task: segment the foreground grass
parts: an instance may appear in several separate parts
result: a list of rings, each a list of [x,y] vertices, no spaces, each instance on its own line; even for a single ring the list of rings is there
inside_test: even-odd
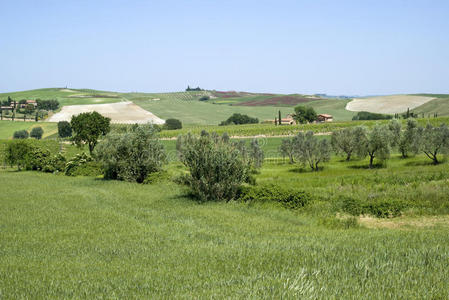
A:
[[[0,291],[0,297],[6,299],[29,298],[229,298],[366,298],[449,298],[447,258],[449,254],[449,237],[445,228],[399,230],[383,229],[333,229],[318,225],[315,219],[296,212],[282,209],[253,207],[235,203],[213,203],[200,205],[186,197],[182,187],[169,182],[152,185],[142,185],[91,178],[74,178],[34,172],[15,172],[8,170],[0,170]]]

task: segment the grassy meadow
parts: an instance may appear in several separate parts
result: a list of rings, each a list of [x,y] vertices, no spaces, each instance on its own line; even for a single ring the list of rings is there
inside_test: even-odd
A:
[[[344,226],[324,213],[316,214],[307,209],[295,211],[280,208],[276,206],[238,203],[214,203],[200,204],[188,197],[185,188],[169,181],[148,185],[103,180],[90,177],[69,177],[33,172],[17,172],[4,168],[0,173],[1,210],[0,253],[0,295],[4,298],[25,298],[31,295],[36,298],[148,298],[318,298],[323,299],[336,298],[432,298],[443,299],[449,297],[447,259],[449,251],[448,221],[441,223],[437,226],[430,222],[424,227],[415,225],[369,229],[365,226]],[[281,178],[301,186],[318,185],[316,192],[330,197],[333,188],[339,188],[338,182],[364,173],[364,179],[380,171],[358,169],[358,173],[335,178],[336,165],[332,162],[322,173],[296,172],[291,165],[274,163],[266,165],[257,177],[261,181]],[[170,173],[179,172],[179,166],[175,163],[167,167]],[[447,188],[447,170],[444,179],[437,183]],[[332,178],[330,186],[325,187],[324,177]],[[442,172],[447,164],[434,172]],[[15,189],[18,182],[26,183]]]

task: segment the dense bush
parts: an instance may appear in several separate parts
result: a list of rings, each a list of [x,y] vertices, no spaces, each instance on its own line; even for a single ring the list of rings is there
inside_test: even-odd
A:
[[[242,183],[249,180],[251,166],[245,159],[237,144],[227,141],[215,134],[210,135],[204,131],[199,138],[190,134],[178,137],[177,146],[181,162],[188,168],[190,172],[185,179],[186,183],[190,186],[194,195],[201,201],[217,201],[224,200],[229,201],[236,197],[238,190]]]
[[[222,126],[227,125],[231,125],[250,124],[254,124],[259,123],[259,120],[256,118],[249,117],[248,115],[244,115],[239,113],[234,113],[234,114],[227,119],[228,120],[223,121],[218,125]]]
[[[383,114],[367,112],[365,111],[360,111],[362,112],[358,112],[355,116],[353,116],[352,120],[386,120],[391,119],[394,117],[391,115]]]
[[[166,120],[164,125],[164,129],[171,130],[182,129],[182,124],[180,120],[171,118]]]
[[[407,208],[406,202],[399,200],[388,200],[366,201],[362,202],[361,200],[350,197],[341,197],[339,200],[341,210],[346,213],[350,214],[354,216],[365,215],[371,215],[376,217],[383,218],[396,217],[401,215],[403,210]]]
[[[78,154],[73,158],[66,163],[65,171],[65,175],[70,176],[97,176],[102,174],[102,167],[100,163],[94,161],[93,158],[87,155],[83,152],[82,154]]]
[[[278,185],[270,184],[265,185],[249,186],[243,187],[240,192],[239,199],[240,201],[249,202],[276,202],[287,208],[295,209],[298,208],[303,207],[311,201],[311,196],[306,192],[284,187]]]
[[[16,139],[26,139],[30,136],[29,135],[28,131],[24,130],[18,130],[20,131],[15,131],[13,135],[13,138]]]
[[[43,127],[36,127],[32,128],[32,129],[30,133],[30,137],[34,138],[39,140],[40,139],[42,138],[44,131],[42,128]]]
[[[20,139],[18,140],[9,141],[6,147],[4,157],[5,163],[11,166],[17,166],[18,170],[26,167],[27,161],[29,154],[33,151],[33,147],[25,140]]]
[[[135,127],[125,134],[108,134],[105,138],[97,147],[94,153],[95,157],[100,161],[103,167],[105,178],[110,179],[116,179],[141,183],[146,179],[149,174],[160,171],[163,164],[166,160],[166,155],[164,149],[157,136],[157,131],[152,125],[144,125]]]
[[[198,99],[201,101],[206,101],[210,99],[210,97],[208,96],[203,96]]]
[[[73,136],[72,135],[72,129],[69,122],[67,121],[62,121],[58,122],[58,133],[59,137],[64,138]]]

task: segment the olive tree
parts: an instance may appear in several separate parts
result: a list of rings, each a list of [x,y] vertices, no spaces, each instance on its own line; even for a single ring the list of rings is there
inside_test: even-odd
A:
[[[315,136],[314,136],[312,131],[309,131],[305,134],[301,132],[296,135],[292,140],[293,146],[293,154],[297,161],[304,166],[308,165],[314,171],[319,171],[319,163],[329,161],[330,159],[330,148],[329,142],[325,139],[319,139]]]
[[[417,121],[413,119],[408,119],[407,122],[405,130],[401,133],[401,136],[399,141],[398,148],[403,158],[409,157],[408,156],[410,152],[417,152],[418,150],[419,149],[415,149],[417,145],[417,131],[418,133],[417,125]]]
[[[289,138],[285,139],[283,139],[280,146],[279,147],[279,151],[280,153],[284,158],[287,157],[289,158],[289,163],[292,164],[294,163],[294,157],[293,144],[293,140]]]
[[[258,169],[262,166],[264,159],[264,153],[257,139],[253,139],[250,144],[249,153],[250,160],[250,164],[254,169]]]
[[[432,160],[433,164],[439,164],[438,154],[447,154],[449,151],[449,129],[446,124],[442,124],[438,127],[435,127],[428,123],[425,128],[419,127],[417,131],[417,138],[415,139],[415,143],[414,148],[416,152],[423,152],[428,158]]]
[[[251,167],[249,162],[245,159],[241,149],[240,143],[233,143],[202,132],[200,137],[189,134],[178,137],[177,146],[181,162],[188,168],[189,172],[185,180],[190,187],[194,195],[202,202],[209,201],[231,200],[236,197],[239,187],[250,178],[250,173]]]
[[[150,125],[142,125],[133,128],[128,132],[121,134],[110,133],[99,143],[94,152],[94,157],[102,163],[105,176],[106,179],[116,179],[141,183],[146,179],[149,174],[159,171],[166,160],[166,155],[163,145],[158,141],[157,129]]]
[[[346,158],[346,162],[350,160],[352,155],[357,149],[360,138],[364,133],[363,128],[358,126],[359,127],[351,127],[336,131],[333,132],[331,136],[331,144],[334,151],[338,154],[344,154]]]
[[[384,160],[388,158],[390,154],[391,134],[387,126],[376,125],[369,131],[363,128],[357,146],[356,152],[358,156],[363,158],[369,156],[370,160],[369,163],[369,167],[372,168],[373,166],[374,159],[377,158],[381,160]]]
[[[74,143],[78,146],[82,146],[83,144],[87,144],[91,155],[98,141],[99,137],[107,134],[110,130],[110,118],[104,117],[100,113],[93,111],[95,112],[82,113],[76,116],[72,117],[70,124],[73,131],[74,135],[72,139]]]
[[[388,127],[388,128],[390,132],[390,143],[391,147],[395,148],[400,144],[401,136],[401,132],[402,126],[400,122],[396,119],[393,119],[389,122]]]

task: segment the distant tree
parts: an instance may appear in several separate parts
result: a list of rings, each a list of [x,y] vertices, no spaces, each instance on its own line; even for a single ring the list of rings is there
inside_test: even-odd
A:
[[[20,99],[18,103],[21,104],[26,104],[27,99],[26,101],[26,99],[22,99],[21,101]]]
[[[219,125],[223,126],[224,125],[229,125],[233,124],[237,125],[244,124],[252,124],[257,123],[260,121],[256,118],[253,118],[246,115],[241,114],[237,113],[234,113],[233,115],[226,120],[220,123]]]
[[[250,144],[249,154],[250,160],[250,164],[254,169],[258,169],[262,166],[264,159],[264,153],[262,149],[259,144],[258,140],[257,139],[253,139]]]
[[[279,125],[282,125],[282,121],[281,112],[279,109],[278,114]]]
[[[42,138],[44,131],[42,128],[43,127],[34,127],[31,131],[30,133],[30,137],[34,138],[39,140],[40,139]]]
[[[293,138],[293,150],[294,156],[298,162],[304,166],[308,165],[313,171],[319,171],[319,164],[330,160],[330,145],[326,139],[319,139],[315,136],[314,136],[312,131],[310,131],[305,134],[301,132]]]
[[[353,116],[352,120],[377,120],[392,119],[393,117],[392,115],[373,113],[364,111],[360,111],[362,112],[358,112],[355,116]]]
[[[59,105],[59,102],[55,99],[46,100],[36,99],[37,107],[40,110],[54,110],[58,109]]]
[[[20,131],[15,131],[13,135],[13,139],[26,139],[30,136],[29,135],[28,131],[24,130],[18,130]]]
[[[346,161],[350,161],[352,154],[356,151],[361,136],[363,136],[364,132],[362,127],[349,127],[338,131],[334,131],[331,136],[331,144],[334,151],[338,154],[343,153],[346,157]]]
[[[91,155],[98,141],[99,137],[107,134],[110,130],[110,118],[103,117],[102,115],[94,111],[95,112],[82,113],[76,116],[72,117],[70,124],[74,134],[73,139],[74,143],[80,147],[84,144],[88,145]]]
[[[200,97],[199,100],[202,101],[206,101],[210,99],[210,96],[205,95],[205,96]]]
[[[428,123],[425,128],[419,127],[417,131],[417,137],[414,142],[417,143],[414,147],[415,151],[423,152],[427,157],[433,161],[433,164],[438,164],[439,162],[438,155],[443,154],[447,154],[449,151],[449,129],[446,124],[442,124],[438,127],[435,127]]]
[[[297,123],[303,124],[312,122],[316,121],[317,117],[317,115],[315,111],[312,107],[302,106],[296,106],[295,109],[295,113],[293,117]]]
[[[283,139],[279,148],[279,151],[283,157],[288,157],[289,159],[289,163],[291,164],[295,163],[294,162],[293,140],[289,138],[285,139]]]
[[[182,129],[182,124],[180,120],[171,118],[166,120],[164,125],[164,129],[171,130]]]
[[[72,129],[69,122],[67,121],[62,121],[58,122],[58,133],[59,137],[64,138],[73,136],[72,135]]]
[[[417,121],[413,119],[408,119],[407,122],[406,128],[401,134],[401,135],[398,146],[399,151],[400,151],[403,158],[406,158],[410,152],[418,152],[418,149],[416,149],[412,148],[417,146],[417,130],[418,124],[417,126]]]
[[[377,125],[370,131],[365,130],[367,129],[362,129],[357,147],[356,152],[360,157],[364,157],[369,156],[370,160],[369,163],[369,167],[373,169],[373,164],[374,158],[378,158],[384,160],[388,158],[390,154],[391,134],[387,126]]]

